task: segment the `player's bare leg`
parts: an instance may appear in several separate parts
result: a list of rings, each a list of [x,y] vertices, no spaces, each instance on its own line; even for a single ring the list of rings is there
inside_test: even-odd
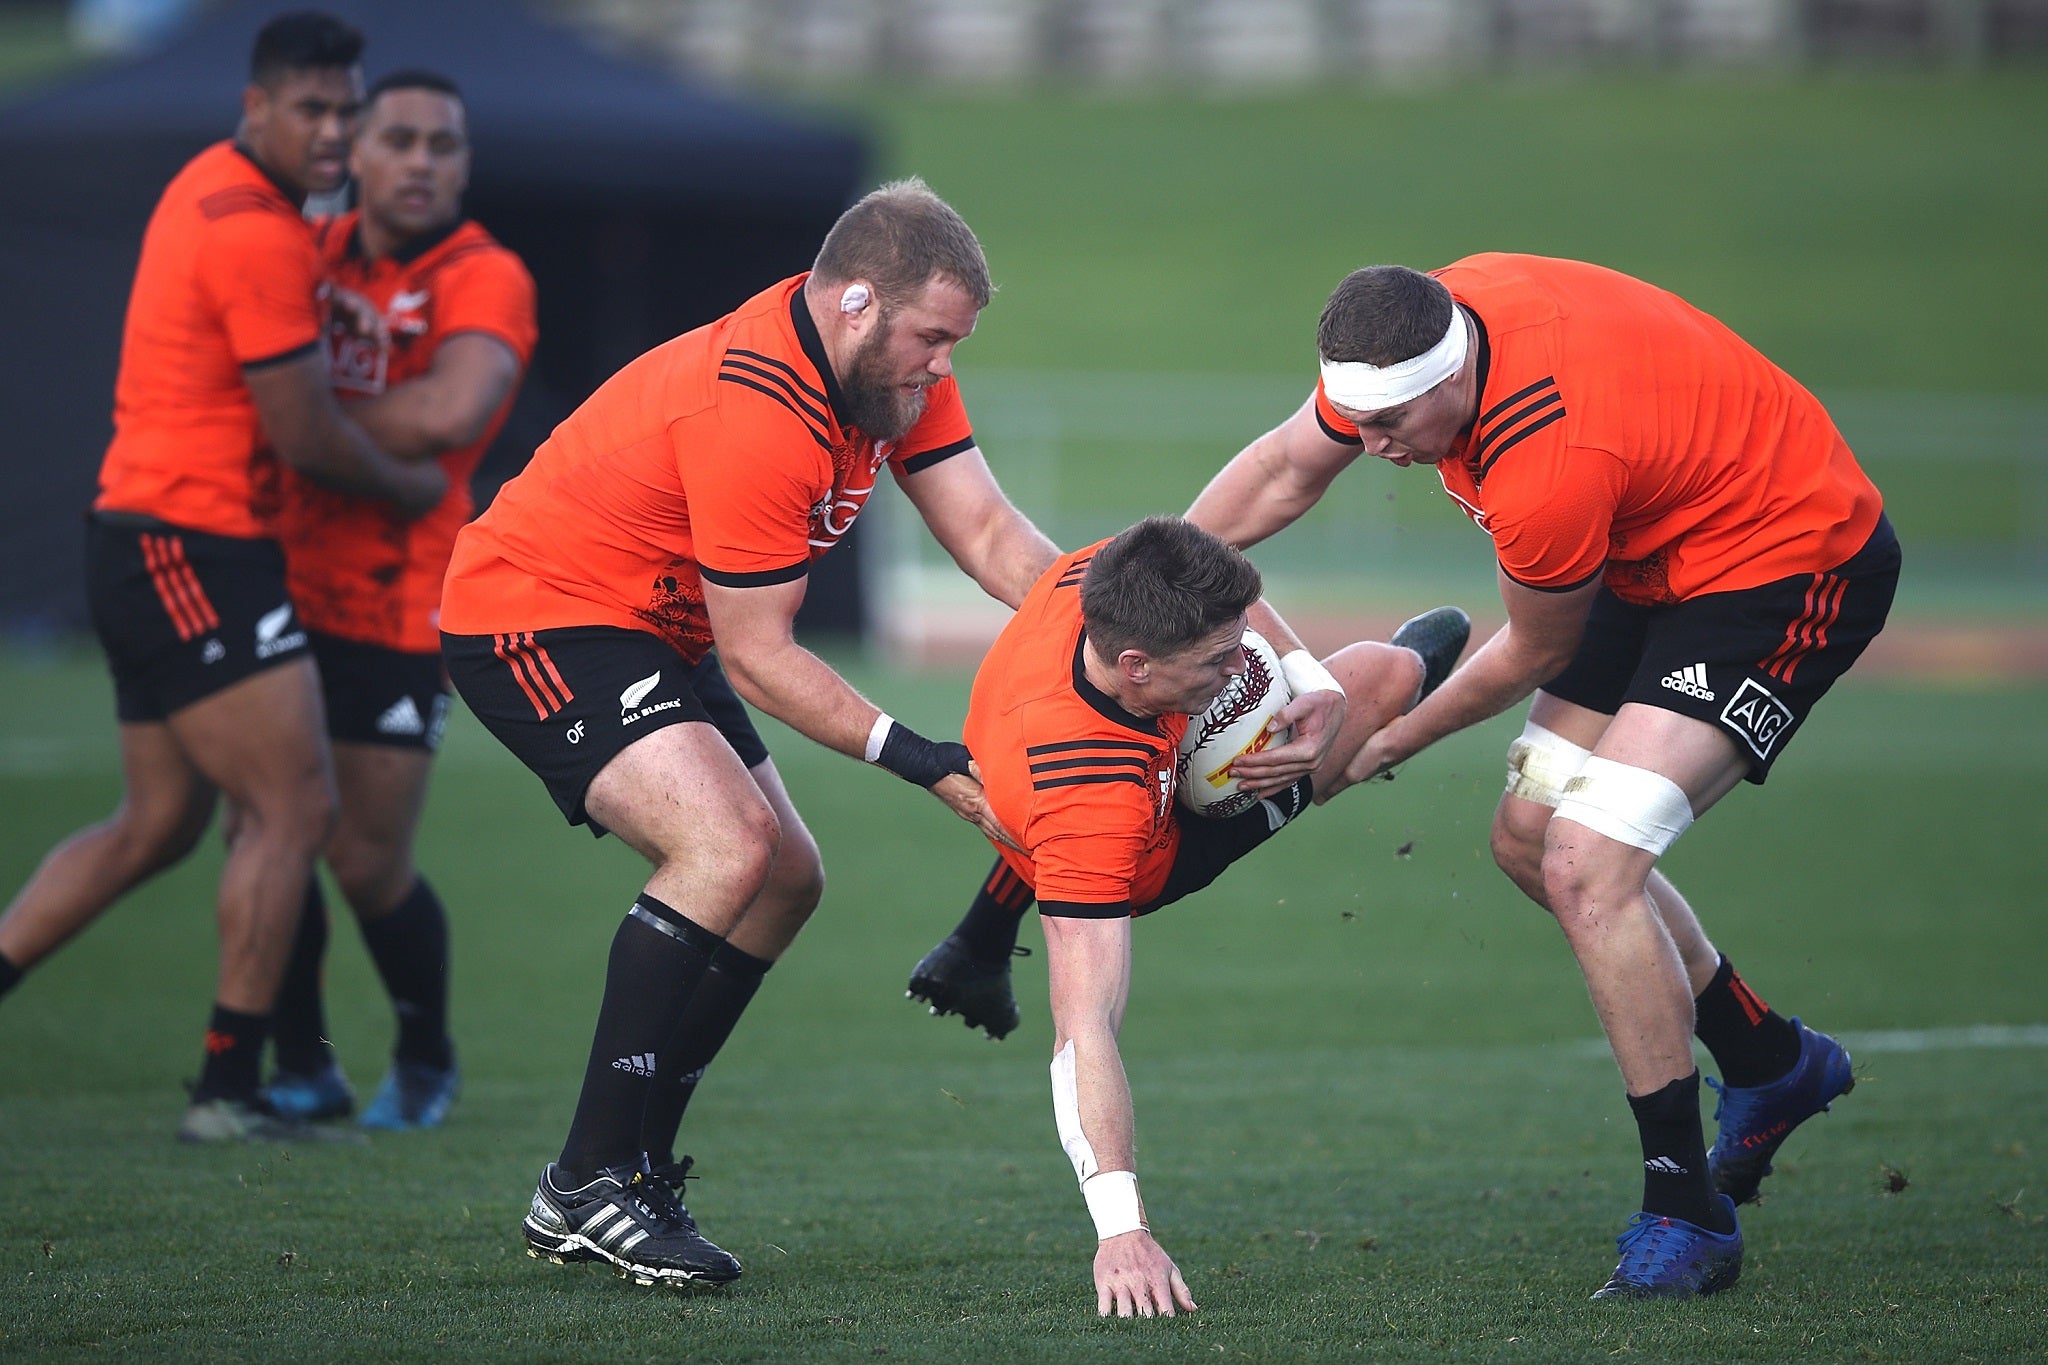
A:
[[[205,832],[217,803],[217,791],[192,764],[166,723],[123,723],[118,729],[124,792],[118,809],[106,820],[75,833],[52,849],[0,918],[0,957],[22,971],[35,965],[96,918],[125,892],[190,855]]]

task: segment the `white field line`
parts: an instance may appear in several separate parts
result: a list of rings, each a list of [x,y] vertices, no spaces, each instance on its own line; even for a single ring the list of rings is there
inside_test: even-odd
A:
[[[1855,1057],[1870,1053],[1919,1053],[1940,1051],[2025,1048],[2048,1048],[2048,1025],[1980,1025],[1930,1029],[1873,1031],[1844,1031],[1834,1035]],[[1573,1056],[1607,1058],[1612,1055],[1606,1040],[1582,1040],[1569,1047]]]

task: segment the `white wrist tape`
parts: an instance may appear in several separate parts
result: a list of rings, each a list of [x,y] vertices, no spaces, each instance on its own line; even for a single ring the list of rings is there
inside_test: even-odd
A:
[[[1098,1167],[1094,1152],[1081,1127],[1078,1111],[1078,1095],[1075,1074],[1074,1045],[1071,1039],[1053,1057],[1050,1068],[1056,1129],[1062,1145],[1075,1169],[1077,1180],[1085,1187],[1088,1180],[1097,1173]]]
[[[1280,659],[1282,673],[1295,698],[1314,691],[1333,691],[1343,696],[1344,689],[1324,665],[1304,647],[1290,652]]]
[[[887,713],[880,713],[874,723],[865,747],[864,758],[866,762],[873,763],[878,761],[883,750],[888,733],[895,723]]]
[[[1100,1172],[1083,1182],[1081,1188],[1100,1241],[1142,1228],[1148,1229],[1138,1191],[1136,1173],[1125,1171]]]

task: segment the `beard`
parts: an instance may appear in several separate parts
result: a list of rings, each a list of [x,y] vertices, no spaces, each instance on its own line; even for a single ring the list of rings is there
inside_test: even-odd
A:
[[[885,345],[891,329],[885,316],[880,327],[855,351],[841,384],[850,425],[879,442],[894,442],[907,434],[926,410],[926,392],[921,386],[914,394],[903,394],[889,367]]]

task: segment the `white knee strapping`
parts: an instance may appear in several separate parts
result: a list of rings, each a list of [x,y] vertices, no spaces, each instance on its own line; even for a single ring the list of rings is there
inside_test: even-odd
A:
[[[1074,1044],[1071,1039],[1053,1057],[1050,1068],[1055,1122],[1060,1141],[1076,1172],[1077,1181],[1084,1183],[1097,1173],[1098,1165],[1094,1152],[1084,1133],[1079,1119]]]
[[[1661,856],[1695,818],[1682,788],[1659,773],[1594,756],[1587,758],[1579,774],[1565,784],[1563,798],[1557,805],[1555,817],[1573,821],[1612,839]]]
[[[1511,743],[1507,757],[1507,794],[1555,808],[1563,795],[1566,784],[1582,770],[1591,752],[1532,722],[1527,722],[1521,736]]]

